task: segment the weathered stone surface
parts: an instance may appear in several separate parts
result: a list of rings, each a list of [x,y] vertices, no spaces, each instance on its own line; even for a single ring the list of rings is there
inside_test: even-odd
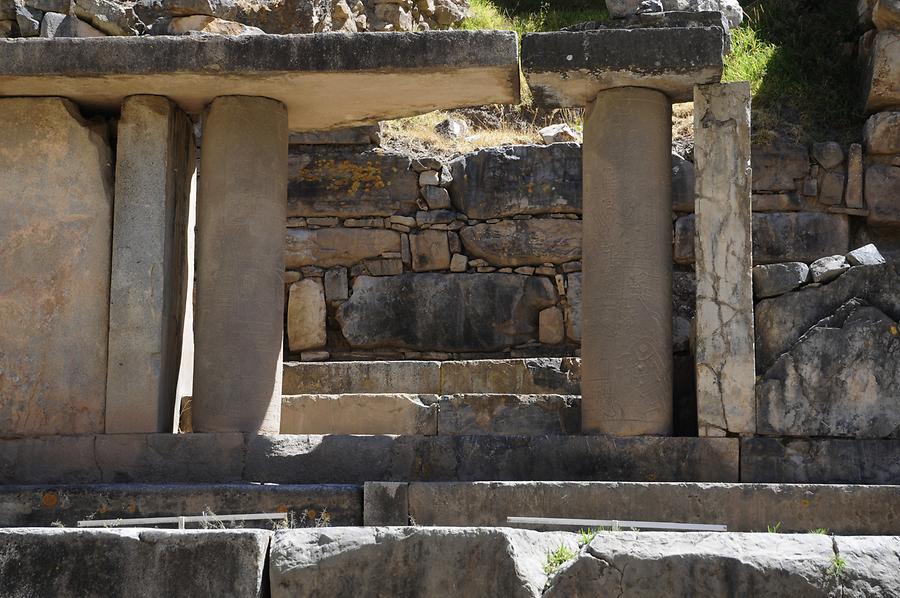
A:
[[[439,230],[426,230],[409,235],[412,267],[414,271],[419,272],[450,269],[450,253],[447,233]]]
[[[319,131],[365,124],[447,108],[498,103],[515,104],[520,99],[516,34],[496,31],[431,31],[419,33],[371,34],[350,35],[152,36],[101,38],[87,44],[77,39],[36,40],[26,45],[24,40],[5,40],[0,46],[0,94],[7,96],[47,96],[59,93],[61,85],[72,100],[96,108],[117,111],[124,97],[152,90],[177,102],[188,113],[200,113],[215,97],[240,95],[272,98],[287,106],[291,131]]]
[[[0,484],[63,483],[88,483],[101,481],[101,473],[94,457],[94,435],[83,434],[76,436],[45,436],[7,440],[0,440]]]
[[[856,249],[850,252],[845,256],[848,262],[852,266],[863,266],[884,264],[885,260],[874,244],[869,244]]]
[[[450,196],[448,190],[442,187],[430,185],[422,188],[422,194],[430,210],[445,209],[449,209],[451,206]]]
[[[567,275],[567,290],[566,295],[567,299],[566,316],[566,336],[571,340],[581,342],[581,324],[582,290],[582,275],[580,272]]]
[[[560,143],[567,142],[581,142],[581,135],[575,131],[565,123],[558,123],[541,128],[538,132],[541,137],[544,144]]]
[[[57,13],[46,13],[41,23],[40,37],[47,38],[78,37],[80,38],[101,37],[108,35],[73,15],[65,15]]]
[[[900,435],[900,334],[897,322],[879,310],[865,305],[860,300],[851,300],[804,334],[789,352],[782,354],[764,375],[757,386],[760,433],[784,436],[814,436],[876,438]]]
[[[187,226],[191,178],[195,168],[194,143],[191,120],[166,99],[158,96],[131,96],[123,105],[117,133],[116,174],[109,311],[109,360],[106,389],[106,414],[105,429],[107,433],[171,431],[176,387],[181,353],[187,279]]]
[[[673,211],[680,212],[693,212],[695,200],[695,171],[694,164],[673,153],[672,158],[672,203]]]
[[[325,297],[329,302],[346,300],[349,296],[348,277],[347,269],[342,267],[329,269],[325,274],[324,279]]]
[[[86,21],[105,34],[115,36],[132,36],[141,34],[144,29],[144,25],[134,12],[133,8],[126,4],[109,0],[74,0],[74,15]]]
[[[843,148],[837,143],[833,141],[829,142],[813,143],[811,153],[814,160],[821,166],[826,169],[833,169],[838,167],[843,162],[844,158]]]
[[[564,219],[550,218],[549,219],[505,220],[492,224],[485,223],[463,228],[459,233],[464,247],[468,255],[483,259],[494,265],[505,266],[539,265],[545,263],[559,264],[580,259],[581,255],[582,226],[580,221]]]
[[[289,140],[292,145],[379,145],[381,136],[380,124],[344,128],[330,131],[298,133],[290,133]],[[322,149],[332,149],[330,148],[318,148]],[[365,148],[355,148],[361,150]]]
[[[564,319],[562,310],[558,307],[554,306],[541,311],[539,315],[539,341],[544,344],[559,344],[565,339]]]
[[[818,192],[817,196],[820,203],[827,205],[840,205],[844,196],[845,184],[845,175],[836,172],[826,171],[821,171],[818,180]]]
[[[319,279],[304,279],[291,285],[289,294],[287,316],[287,332],[290,351],[300,351],[322,347],[326,344],[326,315],[325,292],[324,286]]]
[[[697,85],[694,95],[695,156],[697,191],[695,214],[697,231],[696,242],[696,347],[695,351],[698,424],[701,435],[720,435],[726,433],[753,434],[756,428],[752,269],[751,252],[750,87],[748,83]]]
[[[305,485],[221,484],[123,484],[0,486],[0,524],[4,527],[35,526],[49,527],[55,522],[74,528],[78,521],[92,518],[115,519],[170,516],[174,514],[199,515],[206,511],[220,514],[271,512],[281,511],[293,514],[297,521],[309,520],[308,510],[317,513],[326,508],[332,525],[362,525],[362,489],[353,485]],[[248,522],[244,526],[271,529],[272,522]]]
[[[691,100],[694,85],[717,81],[721,78],[724,44],[724,30],[720,15],[717,24],[713,21],[692,26],[616,28],[526,34],[522,40],[522,67],[537,104],[549,107],[585,106],[594,100],[600,91],[623,86],[640,86],[655,89],[667,94],[676,102]]]
[[[359,277],[354,280],[352,297],[338,309],[337,318],[344,336],[353,347],[367,348],[386,347],[406,348],[414,350],[464,351],[494,351],[536,339],[538,311],[556,303],[556,294],[551,283],[543,277],[530,277],[511,274],[404,274],[391,277]],[[479,326],[486,319],[494,324],[490,327]]]
[[[777,296],[796,289],[808,281],[809,275],[809,268],[804,262],[787,262],[789,263],[763,265],[755,266],[752,271],[754,294],[759,299]]]
[[[862,147],[858,142],[850,145],[848,156],[847,181],[845,192],[845,203],[848,208],[863,208],[863,162]]]
[[[876,112],[880,110],[893,108],[900,105],[900,31],[880,31],[871,40],[871,47],[863,49],[867,55],[867,61],[864,70],[863,94],[865,99],[864,108],[867,113]]]
[[[441,394],[487,393],[558,394],[574,395],[580,393],[581,369],[579,358],[532,358],[528,359],[457,361],[441,362]]]
[[[868,223],[875,226],[900,226],[900,172],[900,167],[877,164],[873,164],[866,169],[865,180],[865,192],[866,204],[869,208]]]
[[[679,218],[675,221],[674,228],[674,237],[673,258],[675,263],[682,265],[690,265],[694,263],[695,259],[695,247],[696,225],[694,213]]]
[[[310,229],[293,228],[287,230],[285,263],[288,268],[296,268],[312,265],[321,267],[350,266],[369,258],[378,258],[384,252],[401,252],[401,238],[399,232],[383,229],[362,229],[332,228]]]
[[[765,483],[769,482],[815,484],[900,484],[900,439],[784,439],[759,437],[741,439],[741,481],[751,483]]]
[[[809,170],[809,154],[807,148],[802,145],[781,140],[762,146],[752,146],[752,188],[754,192],[763,191],[775,192],[786,191],[793,191],[797,189],[797,180],[805,177]]]
[[[877,29],[881,31],[888,30],[900,30],[900,2],[897,0],[878,0],[873,4],[872,19],[873,23]]]
[[[869,117],[864,128],[864,137],[867,154],[895,154],[900,153],[900,111],[888,111],[874,114]]]
[[[412,170],[410,158],[397,153],[314,146],[294,146],[289,149],[288,215],[308,217],[331,216],[341,217],[368,216],[390,216],[396,214],[411,214],[415,212],[418,192],[417,174]]]
[[[438,434],[445,435],[499,434],[522,435],[580,434],[580,398],[570,395],[485,394],[460,394],[440,397],[438,419]]]
[[[827,283],[843,274],[851,266],[843,255],[835,255],[833,256],[827,256],[819,259],[810,264],[810,277],[813,283]]]
[[[673,325],[673,352],[688,352],[691,348],[691,341],[693,334],[693,322],[696,311],[696,278],[693,272],[681,272],[675,271],[673,275]]]
[[[260,530],[105,530],[24,528],[16,530],[0,530],[0,543],[5,547],[0,559],[0,593],[12,597],[39,596],[77,597],[92,596],[189,596],[206,595],[263,597],[265,566],[271,532]]]
[[[576,535],[568,533],[545,533],[508,529],[436,528],[407,527],[403,528],[348,528],[329,530],[316,529],[279,531],[273,536],[270,560],[270,574],[272,598],[353,594],[361,591],[374,596],[442,596],[450,589],[460,596],[504,596],[522,598],[539,596],[547,579],[544,567],[548,553],[565,544],[570,550],[577,548]],[[466,566],[435,566],[436,563],[466,564]]]
[[[103,432],[106,380],[113,193],[113,163],[104,123],[86,123],[73,104],[59,98],[0,99],[0,128],[4,141],[0,146],[0,180],[6,181],[0,201],[0,315],[0,372],[0,436]]]
[[[375,526],[405,526],[410,524],[408,500],[408,490],[409,484],[404,482],[365,482],[363,495],[364,505],[364,525],[368,527]]]
[[[773,522],[774,513],[784,533],[805,533],[812,529],[827,528],[834,534],[900,535],[900,494],[895,487],[823,485],[686,483],[555,482],[410,483],[408,489],[408,515],[420,526],[507,526],[507,516],[547,517],[547,512],[565,518],[712,523],[727,525],[729,532],[764,532]],[[544,526],[518,526],[540,529]]]
[[[167,24],[163,33],[169,35],[184,35],[194,32],[210,34],[235,36],[264,34],[263,30],[256,27],[248,26],[237,22],[225,20],[210,16],[202,15],[190,15],[192,16],[176,17],[171,19]],[[158,25],[154,25],[154,33],[157,33]]]
[[[454,178],[449,190],[454,207],[471,218],[480,219],[499,218],[518,214],[581,213],[581,149],[576,143],[564,143],[547,147],[526,145],[483,149],[460,157],[449,163]]]
[[[18,32],[18,26],[17,22],[13,19],[2,19],[0,22],[0,38],[5,38],[14,37]]]
[[[760,301],[755,307],[756,319],[757,370],[763,372],[771,366],[780,355],[789,351],[799,338],[821,320],[833,314],[845,303],[851,299],[858,298],[877,308],[896,321],[900,318],[900,278],[891,264],[853,267],[836,280],[826,285],[807,286],[799,291]]]
[[[408,434],[433,435],[437,433],[437,397],[408,394],[329,394],[284,396],[282,404],[281,434]]]
[[[764,264],[797,261],[810,263],[824,255],[845,254],[849,247],[849,228],[847,216],[839,214],[796,212],[753,213],[752,229],[753,233],[753,264]]]

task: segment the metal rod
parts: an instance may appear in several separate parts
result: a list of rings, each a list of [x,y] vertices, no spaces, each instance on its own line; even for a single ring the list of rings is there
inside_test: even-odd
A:
[[[119,527],[152,524],[168,524],[175,523],[179,525],[179,529],[184,529],[185,523],[192,523],[206,521],[241,521],[264,520],[275,520],[287,518],[287,513],[259,513],[254,514],[212,515],[186,516],[158,517],[124,519],[120,518],[107,520],[82,520],[77,522],[77,527]]]
[[[581,527],[615,527],[634,528],[651,530],[700,531],[727,531],[727,526],[720,524],[700,524],[665,522],[583,519],[552,518],[530,517],[515,517],[511,516],[506,518],[508,523],[551,525]]]

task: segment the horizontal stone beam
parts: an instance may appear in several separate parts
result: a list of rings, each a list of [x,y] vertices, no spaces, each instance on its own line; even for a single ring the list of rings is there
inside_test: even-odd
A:
[[[647,87],[663,92],[676,102],[691,101],[694,84],[718,82],[722,74],[726,35],[719,14],[717,23],[711,20],[692,23],[672,22],[673,26],[626,28],[608,28],[528,34],[522,39],[522,67],[537,104],[549,107],[571,107],[584,106],[593,101],[600,91],[617,87]]]
[[[190,113],[199,113],[214,97],[230,95],[247,95],[277,99],[287,106],[291,131],[328,130],[432,111],[435,107],[448,108],[496,103],[517,103],[519,99],[519,78],[516,36],[513,32],[485,31],[436,31],[427,33],[268,35],[237,37],[213,36],[166,36],[40,39],[0,39],[0,96],[63,96],[92,109],[117,110],[125,96],[140,94],[166,95]]]

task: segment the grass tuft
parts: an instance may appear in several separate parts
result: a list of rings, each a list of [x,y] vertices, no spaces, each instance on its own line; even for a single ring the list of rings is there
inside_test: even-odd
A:
[[[544,566],[544,570],[545,574],[550,575],[554,574],[564,564],[576,556],[576,552],[564,545],[560,545],[557,549],[548,553],[546,562]]]

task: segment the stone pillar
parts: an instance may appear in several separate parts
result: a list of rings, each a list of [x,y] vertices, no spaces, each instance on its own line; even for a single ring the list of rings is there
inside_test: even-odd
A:
[[[583,185],[582,390],[582,428],[585,433],[601,433],[623,436],[672,434],[673,424],[672,380],[672,239],[671,194],[671,102],[665,94],[648,88],[625,87],[602,91],[586,110],[583,155]]]
[[[195,336],[195,359],[192,407],[193,429],[198,432],[234,431],[279,433],[280,419],[284,301],[283,274],[287,192],[287,114],[283,103],[265,98],[232,96],[215,98],[204,116],[197,206]]]
[[[756,430],[755,369],[752,273],[750,134],[750,88],[747,82],[696,86],[694,97],[696,220],[695,262],[697,284],[696,339],[697,401],[699,435],[722,436],[727,432],[751,436]]]
[[[106,433],[171,432],[181,349],[186,283],[186,234],[190,183],[195,167],[194,138],[190,119],[166,98],[158,96],[130,96],[124,101],[118,126],[109,325],[109,353],[106,394]]]

